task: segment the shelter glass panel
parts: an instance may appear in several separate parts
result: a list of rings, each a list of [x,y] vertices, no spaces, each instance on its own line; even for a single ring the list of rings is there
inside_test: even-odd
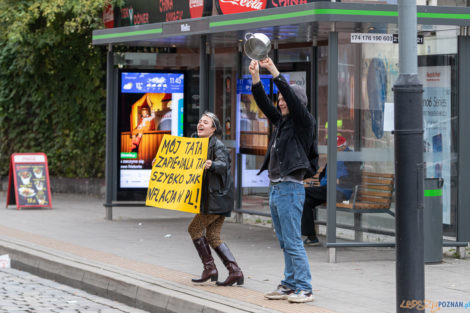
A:
[[[423,88],[423,127],[424,153],[423,158],[425,165],[425,178],[443,178],[442,195],[442,215],[445,235],[456,235],[458,179],[458,153],[459,149],[458,142],[458,125],[459,121],[457,80],[458,78],[457,37],[460,28],[453,26],[436,27],[425,36],[423,45],[420,45],[418,60],[418,75]]]
[[[336,186],[337,204],[336,218],[338,230],[337,235],[358,241],[373,241],[376,234],[393,235],[394,224],[393,213],[394,146],[393,129],[393,95],[392,88],[398,74],[398,46],[390,43],[350,43],[350,33],[339,33],[338,60],[337,139],[331,142],[337,142]],[[318,80],[319,84],[318,111],[320,166],[324,167],[327,161],[328,119],[328,75],[327,71],[328,47],[322,47],[319,53]],[[326,221],[326,211],[318,210],[319,220]],[[375,214],[354,214],[358,210]],[[320,184],[326,184],[325,178]],[[379,209],[373,210],[376,204]],[[371,232],[363,233],[366,229]]]
[[[242,71],[237,101],[238,105],[237,113],[239,116],[237,123],[240,129],[239,134],[238,144],[241,160],[241,182],[243,197],[243,210],[255,211],[269,216],[268,193],[269,179],[266,171],[259,175],[257,175],[262,164],[268,145],[269,135],[272,127],[269,123],[267,119],[257,106],[251,93],[251,76],[248,69],[251,60],[243,54],[242,63]],[[292,83],[295,83],[307,89],[308,83],[308,71],[309,65],[310,47],[303,47],[299,48],[285,47],[285,49],[279,49],[276,64],[281,73]],[[267,95],[272,98],[274,105],[277,105],[276,101],[277,97],[277,88],[271,83],[271,76],[266,70],[261,69],[261,77]],[[276,57],[273,49],[269,55],[274,61]],[[263,218],[259,218],[259,222],[265,222]]]

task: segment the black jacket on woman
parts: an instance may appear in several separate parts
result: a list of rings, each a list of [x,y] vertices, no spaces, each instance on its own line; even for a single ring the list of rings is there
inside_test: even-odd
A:
[[[205,169],[202,183],[201,204],[201,208],[200,212],[204,214],[216,214],[229,216],[234,207],[234,187],[230,164],[230,158],[229,153],[224,144],[214,135],[209,138],[208,159],[212,161],[212,165],[207,171]]]
[[[259,172],[260,173],[268,168],[271,148],[275,139],[280,163],[280,174],[282,178],[296,171],[302,170],[306,173],[304,177],[310,177],[314,175],[318,168],[318,156],[315,131],[315,120],[307,108],[307,97],[304,93],[299,92],[299,86],[291,87],[282,75],[280,75],[272,79],[283,96],[289,110],[289,114],[285,117],[282,116],[280,110],[274,106],[266,94],[261,81],[252,86],[252,93],[258,106],[275,128],[268,147],[263,164]]]

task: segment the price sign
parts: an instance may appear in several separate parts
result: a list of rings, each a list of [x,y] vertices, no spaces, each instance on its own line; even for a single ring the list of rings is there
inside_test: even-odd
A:
[[[52,208],[49,176],[48,171],[47,158],[44,153],[14,153],[11,157],[9,175],[8,189],[6,206],[16,204],[17,209],[24,207],[48,207]]]

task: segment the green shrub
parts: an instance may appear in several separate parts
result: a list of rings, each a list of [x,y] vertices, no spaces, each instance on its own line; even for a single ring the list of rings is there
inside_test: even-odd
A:
[[[95,47],[91,45],[93,29],[101,27],[101,11],[110,0],[32,0],[28,1],[0,0],[0,175],[7,175],[10,155],[15,152],[45,152],[48,157],[50,175],[69,177],[103,177],[105,160],[105,120],[106,54],[101,47]]]

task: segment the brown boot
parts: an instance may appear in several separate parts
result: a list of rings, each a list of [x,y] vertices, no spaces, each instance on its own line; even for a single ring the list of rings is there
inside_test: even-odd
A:
[[[223,263],[229,271],[229,275],[225,281],[221,282],[217,281],[216,284],[220,286],[232,286],[235,282],[238,285],[243,285],[244,281],[244,277],[242,271],[238,266],[236,262],[234,257],[225,243],[220,244],[215,250],[220,258],[223,262]]]
[[[210,279],[213,281],[217,281],[218,277],[218,272],[211,253],[210,247],[208,243],[206,238],[204,236],[198,239],[193,240],[194,245],[201,259],[204,266],[204,269],[200,278],[198,279],[192,279],[193,282],[200,283],[204,282]]]

